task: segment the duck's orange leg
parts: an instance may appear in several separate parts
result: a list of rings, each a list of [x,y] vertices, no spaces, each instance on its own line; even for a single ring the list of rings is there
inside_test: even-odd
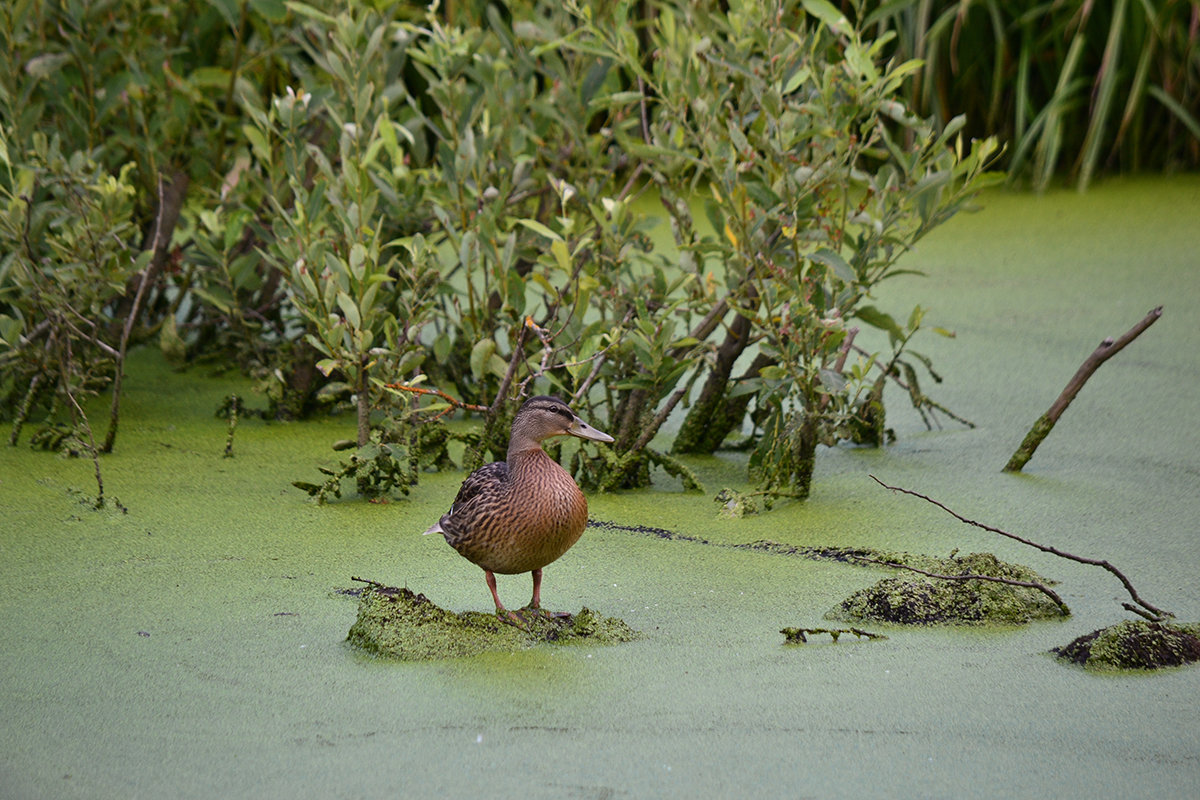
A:
[[[535,609],[540,609],[540,590],[543,572],[541,568],[532,570],[533,590],[530,608]]]
[[[524,623],[519,616],[508,610],[504,606],[501,602],[498,595],[496,579],[493,572],[485,569],[485,580],[495,603],[497,616],[521,628]]]

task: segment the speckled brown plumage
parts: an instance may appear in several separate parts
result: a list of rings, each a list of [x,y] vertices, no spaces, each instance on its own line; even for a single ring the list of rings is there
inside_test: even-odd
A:
[[[573,435],[585,439],[612,442],[609,436],[587,425],[558,398],[540,396],[527,399],[514,420],[506,462],[495,462],[477,469],[465,480],[448,513],[425,533],[442,533],[447,542],[465,558],[483,569],[499,614],[511,617],[497,596],[494,574],[532,573],[534,588],[530,607],[539,608],[542,568],[562,556],[580,537],[587,523],[587,501],[570,474],[542,450],[541,441],[556,435]]]

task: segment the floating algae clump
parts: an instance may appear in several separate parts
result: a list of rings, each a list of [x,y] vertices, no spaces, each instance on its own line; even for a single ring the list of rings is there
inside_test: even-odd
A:
[[[1040,589],[966,577],[974,575],[1045,585],[1050,583],[1028,568],[1003,562],[987,552],[943,559],[894,553],[888,561],[943,576],[939,578],[916,575],[912,577],[890,578],[853,594],[827,614],[827,618],[851,621],[868,621],[915,625],[948,624],[1023,624],[1033,620],[1065,616],[1066,611]]]
[[[1179,666],[1200,661],[1200,624],[1182,625],[1145,621],[1127,620],[1082,636],[1065,646],[1053,651],[1060,660],[1072,662],[1093,669],[1154,669]]]
[[[350,643],[375,654],[410,661],[439,659],[474,655],[494,651],[512,652],[547,642],[563,643],[578,642],[608,644],[631,641],[639,634],[619,619],[603,617],[585,608],[576,614],[560,616],[528,615],[526,626],[522,629],[501,621],[493,614],[470,612],[454,613],[438,607],[424,596],[402,588],[374,586],[363,590],[356,620],[346,637]]]

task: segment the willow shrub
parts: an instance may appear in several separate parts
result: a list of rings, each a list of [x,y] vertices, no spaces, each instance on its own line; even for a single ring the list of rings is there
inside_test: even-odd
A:
[[[431,142],[423,179],[431,222],[424,234],[443,257],[444,278],[423,377],[489,408],[483,446],[502,453],[504,440],[493,434],[510,415],[518,390],[557,391],[582,404],[617,440],[590,459],[576,453],[571,465],[585,483],[606,489],[644,485],[655,463],[697,485],[687,468],[651,444],[668,415],[704,379],[703,401],[693,407],[681,438],[706,432],[703,448],[710,452],[752,415],[762,423],[754,474],[769,494],[807,495],[815,446],[878,431],[882,424],[881,378],[895,368],[923,317],[916,308],[901,325],[866,301],[912,243],[955,212],[983,184],[994,141],[966,144],[956,137],[961,120],[941,131],[911,115],[896,96],[915,64],[880,64],[883,42],[865,43],[827,3],[746,4],[720,15],[664,2],[647,18],[621,6],[607,13],[571,4],[513,24],[491,11],[483,28],[401,23],[396,37],[425,89],[405,104]],[[628,203],[643,189],[660,195],[676,239],[673,252],[655,251]],[[892,351],[863,359],[849,349],[856,321],[886,330]],[[759,352],[754,373],[730,380],[731,364],[748,348]],[[714,233],[706,234],[692,217],[692,200],[699,195]]]
[[[641,159],[666,200],[681,253],[677,271],[689,275],[701,264],[723,275],[723,294],[710,294],[706,308],[726,324],[722,329],[699,330],[708,343],[706,381],[676,441],[677,452],[710,452],[743,426],[750,401],[761,428],[751,460],[752,473],[766,493],[807,496],[816,446],[846,439],[878,441],[882,424],[882,380],[895,369],[924,316],[916,307],[901,325],[871,302],[879,283],[898,273],[896,262],[917,240],[958,211],[991,178],[984,170],[998,148],[992,139],[966,144],[957,135],[964,121],[958,118],[941,130],[914,116],[897,98],[904,80],[919,64],[881,62],[886,40],[864,41],[830,5],[811,1],[800,4],[732,4],[728,14],[710,14],[688,6],[660,7],[651,38],[654,56],[643,66],[634,37],[620,35],[620,20],[589,20],[587,43],[576,46],[624,66],[644,89],[650,108],[645,129],[625,128],[618,133],[621,148]],[[858,323],[880,328],[888,334],[891,350],[862,358],[850,349]],[[692,218],[691,196],[699,196],[714,234],[700,236]],[[732,378],[733,363],[747,351],[757,351],[747,373]]]
[[[0,126],[0,273],[0,389],[3,406],[11,410],[14,424],[9,443],[15,443],[25,422],[42,406],[51,425],[64,408],[78,428],[70,440],[92,435],[82,408],[84,400],[107,387],[121,367],[121,320],[115,316],[116,303],[131,278],[148,263],[151,253],[135,246],[133,164],[112,175],[79,152],[63,154],[59,140],[35,133],[28,151],[10,149],[6,130]],[[43,437],[39,440],[59,445],[67,440]],[[115,415],[110,426],[115,435]]]
[[[676,452],[710,452],[729,436],[750,430],[755,478],[769,494],[806,495],[816,444],[881,439],[884,378],[922,360],[907,347],[923,321],[920,309],[894,320],[874,296],[902,253],[983,185],[993,142],[963,142],[957,120],[940,129],[911,113],[899,91],[915,64],[886,62],[883,41],[867,42],[826,2],[731,3],[727,14],[668,0],[649,4],[541,3],[506,14],[492,4],[461,24],[397,3],[310,6],[299,2],[204,6],[200,28],[170,29],[190,56],[200,52],[196,31],[233,30],[213,56],[220,62],[167,80],[159,111],[170,116],[178,92],[197,96],[182,121],[187,137],[147,140],[146,147],[199,143],[192,163],[215,164],[189,195],[174,242],[178,268],[154,275],[144,308],[170,345],[192,357],[205,348],[234,346],[277,363],[262,372],[291,387],[307,371],[326,394],[352,400],[359,417],[358,456],[387,443],[393,478],[404,456],[375,431],[397,415],[406,426],[398,441],[438,449],[430,463],[444,464],[443,398],[484,410],[485,428],[473,441],[468,465],[504,452],[506,425],[524,393],[563,394],[615,437],[614,444],[576,452],[569,462],[582,483],[605,489],[646,485],[656,464],[696,487],[694,475],[655,439],[671,412],[691,402]],[[657,249],[635,201],[647,192],[661,201],[675,246]],[[875,355],[849,347],[860,323],[886,330],[891,347]],[[4,332],[15,329],[14,302],[4,300]],[[439,390],[443,397],[410,394],[410,388]],[[109,298],[100,309],[112,314],[122,301]],[[750,369],[732,374],[743,353]]]

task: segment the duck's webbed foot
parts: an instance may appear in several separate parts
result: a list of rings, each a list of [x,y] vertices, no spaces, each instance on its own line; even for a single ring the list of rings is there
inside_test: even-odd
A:
[[[524,630],[529,630],[529,621],[526,617],[526,608],[515,612],[508,610],[499,599],[494,572],[485,569],[485,579],[495,603],[497,617],[502,621]]]
[[[532,571],[533,579],[533,595],[528,605],[516,611],[510,611],[501,602],[498,596],[495,576],[490,570],[485,570],[485,578],[495,604],[497,617],[502,621],[529,632],[533,623],[540,621],[554,622],[570,618],[571,614],[564,612],[555,612],[542,609],[540,603],[540,586],[542,574],[542,569]]]

